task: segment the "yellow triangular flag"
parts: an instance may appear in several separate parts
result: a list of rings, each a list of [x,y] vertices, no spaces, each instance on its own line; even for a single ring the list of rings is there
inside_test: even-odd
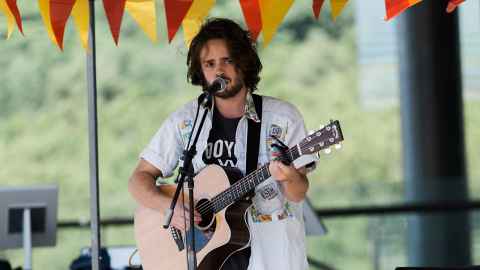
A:
[[[217,0],[194,0],[188,12],[182,22],[182,25],[184,33],[184,39],[188,48],[190,43],[193,38],[199,31],[202,24],[203,20],[207,17],[210,10],[213,6]]]
[[[79,32],[81,41],[83,46],[85,50],[88,50],[89,20],[89,5],[88,0],[76,0],[75,4],[72,10],[72,15],[74,19],[74,22],[76,27]]]
[[[0,11],[4,14],[7,19],[7,39],[9,39],[13,31],[15,23],[15,19],[13,14],[11,12],[7,5],[6,0],[0,0]]]
[[[336,19],[340,14],[344,8],[348,1],[349,0],[331,0],[330,2],[331,4],[331,6],[332,18],[334,22]]]
[[[55,45],[56,44],[60,49],[60,47],[54,35],[51,23],[50,12],[50,7],[49,0],[38,0],[39,7],[41,15],[49,37]]]
[[[263,28],[263,46],[265,47],[269,44],[277,30],[278,27],[287,13],[291,6],[294,0],[284,0],[280,1],[276,0],[260,0],[260,4],[261,16]]]
[[[128,11],[133,18],[152,41],[153,42],[157,42],[156,14],[155,0],[127,0],[124,8]]]

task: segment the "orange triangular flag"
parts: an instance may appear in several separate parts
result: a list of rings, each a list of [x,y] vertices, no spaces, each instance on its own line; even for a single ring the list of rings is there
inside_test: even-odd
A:
[[[164,5],[166,17],[168,32],[168,37],[169,43],[172,41],[182,22],[187,13],[191,6],[193,0],[164,0]]]
[[[21,17],[20,13],[17,6],[16,0],[6,0],[7,5],[11,12],[14,16],[18,27],[19,29],[23,36],[23,31]]]
[[[319,19],[319,15],[322,7],[324,3],[324,0],[313,0],[312,7],[314,14],[314,15],[317,20]]]
[[[110,29],[116,45],[118,46],[119,35],[123,16],[125,7],[125,4],[126,0],[103,0],[104,8],[109,24]]]
[[[385,0],[386,14],[385,20],[389,20],[394,17],[398,15],[410,7],[422,1],[423,0]]]
[[[447,12],[450,13],[454,11],[457,7],[459,5],[465,1],[463,0],[450,0],[447,7]]]
[[[144,32],[145,32],[152,42],[156,42],[157,38],[156,15],[155,0],[127,0],[125,7],[127,11],[137,23]]]
[[[15,23],[15,19],[13,14],[12,14],[5,1],[6,0],[0,0],[0,11],[6,16],[7,20],[7,34],[6,39],[9,39],[13,31]]]
[[[263,30],[263,46],[265,47],[269,44],[277,30],[278,27],[287,13],[291,6],[294,0],[284,0],[280,1],[274,0],[260,0],[260,5],[262,18]]]
[[[65,30],[65,26],[73,7],[75,3],[75,0],[50,0],[50,16],[52,28],[53,32],[61,50],[63,50],[63,38]]]
[[[245,20],[251,35],[251,39],[255,41],[257,40],[259,34],[260,34],[262,27],[261,13],[260,11],[259,0],[240,0],[240,3]]]
[[[190,46],[190,42],[199,31],[204,20],[207,17],[210,10],[215,4],[216,0],[194,0],[192,4],[185,17],[183,20],[182,25],[184,32],[184,39],[187,46]]]
[[[74,22],[79,33],[83,48],[88,51],[89,20],[89,0],[76,0],[75,4],[72,10],[72,15],[74,19]]]
[[[346,5],[348,1],[349,0],[331,0],[331,6],[332,18],[335,22],[336,19],[340,14]]]

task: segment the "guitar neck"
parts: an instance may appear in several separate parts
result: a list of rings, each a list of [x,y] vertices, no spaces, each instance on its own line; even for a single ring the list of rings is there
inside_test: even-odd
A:
[[[263,182],[271,176],[269,169],[269,163],[268,163],[239,180],[227,189],[224,191],[218,194],[211,200],[214,212],[217,213],[226,207],[233,203],[237,201],[250,192],[257,186]],[[295,146],[286,151],[286,158],[291,162],[292,162],[301,156],[297,146]]]

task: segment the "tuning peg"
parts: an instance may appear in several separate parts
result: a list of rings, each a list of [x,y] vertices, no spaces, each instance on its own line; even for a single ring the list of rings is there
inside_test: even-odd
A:
[[[331,153],[331,149],[330,148],[326,148],[324,151],[325,154],[330,154]]]
[[[337,149],[337,150],[342,148],[342,144],[338,143],[339,144],[335,144],[335,149]]]

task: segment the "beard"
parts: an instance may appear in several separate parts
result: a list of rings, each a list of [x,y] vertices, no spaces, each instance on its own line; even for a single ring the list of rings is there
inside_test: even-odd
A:
[[[223,99],[227,99],[235,96],[239,93],[244,86],[244,82],[239,78],[235,78],[237,79],[232,83],[234,84],[227,84],[227,86],[224,91],[217,92],[216,91],[215,96]]]

